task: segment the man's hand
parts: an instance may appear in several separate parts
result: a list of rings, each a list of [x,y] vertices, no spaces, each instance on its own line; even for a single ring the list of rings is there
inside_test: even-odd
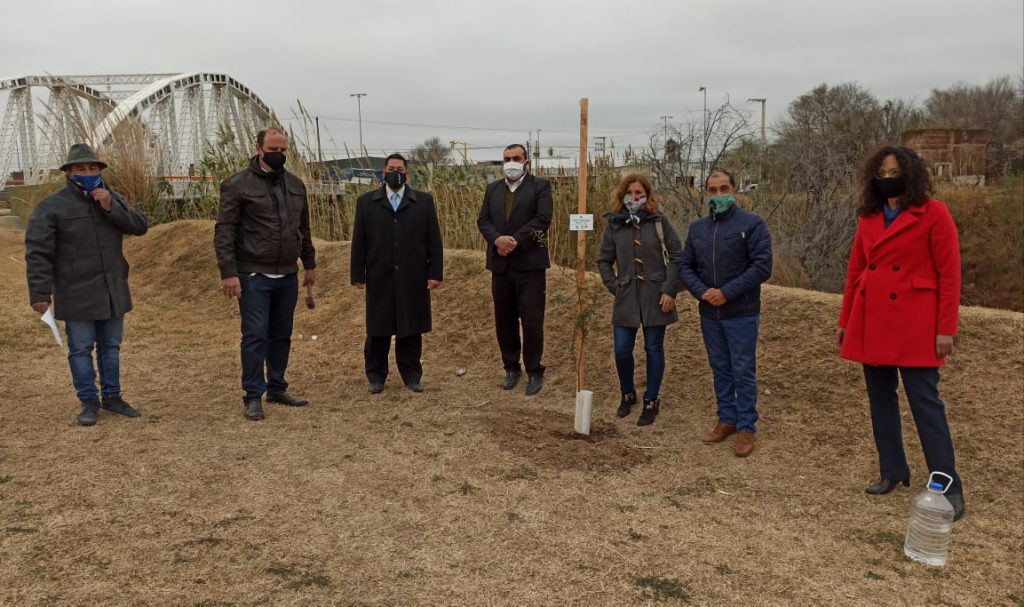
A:
[[[366,289],[365,288],[365,283],[357,282],[353,282],[355,283],[352,283],[354,287],[360,290]]]
[[[36,302],[31,304],[30,304],[32,309],[41,316],[45,313],[50,306],[50,302]]]
[[[947,356],[953,354],[955,350],[953,336],[949,335],[936,335],[936,354],[939,359],[943,359]]]
[[[222,289],[225,296],[230,299],[232,297],[241,298],[242,291],[239,278],[236,276],[223,279],[222,282]]]
[[[102,209],[106,212],[110,212],[112,208],[112,197],[109,190],[100,188],[92,190],[91,194],[92,199],[99,204]]]
[[[845,337],[845,328],[838,328],[836,332],[835,341],[837,346],[842,347]]]
[[[511,236],[501,236],[494,242],[500,256],[506,256],[516,249],[518,242]]]
[[[317,276],[315,269],[306,269],[305,272],[303,281],[302,286],[311,286],[315,284]]]
[[[710,288],[702,295],[701,299],[716,307],[723,306],[727,301],[727,299],[718,288]]]
[[[442,281],[441,281],[429,279],[428,278],[427,285],[428,290],[433,290],[440,287],[442,285]]]
[[[671,311],[675,306],[675,298],[670,296],[666,294],[662,294],[659,302],[660,308],[663,313],[667,313]]]

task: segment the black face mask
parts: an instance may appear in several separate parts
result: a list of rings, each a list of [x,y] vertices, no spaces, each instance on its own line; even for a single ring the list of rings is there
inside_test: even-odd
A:
[[[390,172],[384,174],[385,183],[389,186],[391,190],[395,191],[399,190],[406,181],[406,174],[398,171]]]
[[[875,178],[876,189],[881,196],[886,199],[897,198],[903,195],[905,191],[906,183],[905,175],[900,177],[879,178]]]
[[[274,151],[264,152],[262,159],[264,163],[274,171],[280,171],[285,166],[286,160],[286,156],[284,152]]]

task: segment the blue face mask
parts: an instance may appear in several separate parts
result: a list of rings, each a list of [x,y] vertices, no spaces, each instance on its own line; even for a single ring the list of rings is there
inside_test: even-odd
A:
[[[95,175],[72,175],[70,179],[79,186],[86,196],[89,196],[93,190],[106,187],[101,174],[97,174]]]
[[[710,207],[713,213],[718,214],[724,213],[734,206],[735,202],[735,196],[731,194],[722,194],[711,197],[709,200]]]

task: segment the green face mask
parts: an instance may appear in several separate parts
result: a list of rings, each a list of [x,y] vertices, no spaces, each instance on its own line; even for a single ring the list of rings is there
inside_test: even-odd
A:
[[[730,194],[723,194],[714,196],[709,199],[709,204],[712,211],[716,214],[724,213],[734,206],[735,202],[735,196]]]

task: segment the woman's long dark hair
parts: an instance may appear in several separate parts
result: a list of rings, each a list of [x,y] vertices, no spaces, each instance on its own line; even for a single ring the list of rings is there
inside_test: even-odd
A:
[[[857,212],[862,216],[867,216],[880,211],[887,204],[887,200],[879,193],[876,184],[876,175],[885,158],[891,154],[895,157],[906,180],[905,190],[899,201],[900,208],[904,210],[912,206],[921,206],[930,199],[931,189],[931,179],[924,160],[911,148],[900,146],[884,146],[872,153],[867,159],[859,176],[861,204]]]

